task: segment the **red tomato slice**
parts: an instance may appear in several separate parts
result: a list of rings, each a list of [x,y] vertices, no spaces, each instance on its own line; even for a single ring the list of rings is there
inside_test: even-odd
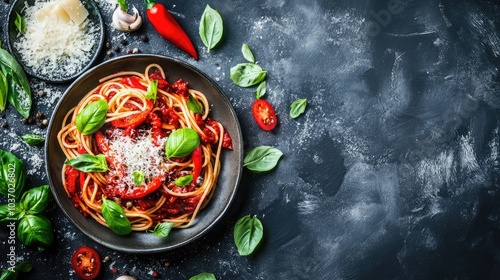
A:
[[[259,126],[264,130],[269,131],[275,128],[277,124],[277,117],[274,109],[272,105],[267,101],[262,99],[259,99],[254,102],[252,106],[252,110],[253,116]]]
[[[76,273],[79,277],[86,280],[91,279],[95,279],[98,275],[100,271],[101,267],[101,260],[99,254],[93,249],[87,246],[80,246],[73,254],[71,260],[72,266]]]
[[[166,177],[167,176],[160,175],[152,179],[150,183],[146,185],[143,185],[135,189],[121,194],[121,198],[124,199],[137,199],[142,198],[152,193],[158,189],[159,189]]]

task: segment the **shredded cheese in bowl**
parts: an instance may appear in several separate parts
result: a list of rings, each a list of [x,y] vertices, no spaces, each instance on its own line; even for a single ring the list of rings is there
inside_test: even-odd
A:
[[[96,54],[96,45],[101,44],[100,39],[102,26],[88,17],[88,12],[79,0],[53,0],[46,2],[35,1],[31,7],[26,3],[22,11],[22,15],[26,23],[26,31],[22,34],[18,32],[12,45],[21,63],[28,68],[27,72],[37,77],[51,81],[65,81],[71,79],[86,69]]]

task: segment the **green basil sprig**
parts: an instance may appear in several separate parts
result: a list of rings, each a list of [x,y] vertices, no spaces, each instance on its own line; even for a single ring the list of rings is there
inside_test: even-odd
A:
[[[234,230],[234,241],[240,255],[245,256],[251,254],[259,244],[263,237],[264,230],[261,221],[255,216],[251,217],[250,214],[239,219],[235,225]]]
[[[24,216],[24,214],[23,210],[20,205],[20,203],[16,203],[12,204],[6,204],[0,205],[0,226],[4,227],[8,225],[8,224],[13,221],[17,221],[16,222]]]
[[[155,102],[157,98],[158,86],[158,80],[154,80],[150,82],[148,86],[145,98],[148,100],[153,100],[151,101]]]
[[[266,93],[267,89],[267,83],[266,81],[262,81],[257,88],[255,94],[255,98],[258,99],[262,98]]]
[[[145,174],[142,172],[134,171],[132,174],[134,182],[137,185],[141,185],[145,180]]]
[[[218,11],[213,9],[207,4],[207,5],[203,13],[200,21],[199,30],[199,34],[201,39],[203,43],[207,48],[207,54],[214,47],[219,43],[222,38],[223,32],[223,21]]]
[[[266,172],[273,169],[277,164],[280,158],[284,154],[279,150],[269,146],[258,146],[248,152],[244,157],[243,166],[256,173]]]
[[[102,127],[105,123],[106,116],[108,109],[108,104],[106,100],[100,99],[99,101],[95,101],[90,103],[81,111],[80,111],[76,117],[76,126],[78,130],[81,133],[85,135],[91,134],[95,132]]]
[[[14,21],[14,23],[16,27],[19,32],[19,33],[24,34],[26,31],[26,24],[25,20],[20,14],[16,12],[16,17]]]
[[[173,223],[169,222],[162,222],[164,223],[157,224],[154,229],[153,232],[153,233],[156,237],[163,238],[168,236],[170,232],[174,225]]]
[[[14,280],[18,279],[19,273],[20,272],[27,272],[31,271],[33,267],[32,263],[31,263],[27,261],[23,261],[18,264],[17,264],[13,270],[9,269],[4,270],[0,276],[0,280]]]
[[[245,59],[251,63],[255,63],[255,59],[253,53],[247,44],[244,43],[242,46],[242,47],[241,51]]]
[[[95,156],[88,154],[81,154],[76,157],[66,161],[65,164],[69,165],[78,170],[84,172],[105,172],[109,170],[106,160],[105,156],[103,154],[99,154]]]
[[[119,235],[124,235],[129,234],[132,230],[131,222],[129,220],[126,216],[124,211],[122,207],[117,203],[111,200],[103,198],[102,199],[102,214],[107,224],[112,231]]]
[[[24,134],[26,135],[22,135],[21,137],[27,144],[32,145],[39,145],[45,142],[45,138],[36,134]]]
[[[305,111],[307,104],[307,99],[298,99],[293,102],[292,103],[290,107],[290,117],[292,118],[296,118],[305,112]]]
[[[181,187],[185,186],[190,185],[193,180],[193,176],[192,174],[188,174],[188,175],[183,176],[176,179],[174,183],[176,184],[174,185]]]
[[[6,78],[8,91],[7,96],[8,101],[23,117],[28,118],[30,113],[32,102],[30,84],[25,72],[19,63],[15,60],[13,56],[4,49],[0,47],[0,69],[2,73]]]
[[[191,95],[193,94],[189,94],[189,99],[187,105],[190,110],[194,113],[202,114],[203,112],[202,106],[198,103],[198,101]]]
[[[177,158],[181,158],[189,155],[192,151],[198,147],[200,143],[200,139],[198,134],[195,129],[187,128],[180,128],[171,133],[166,142],[165,147],[166,158],[169,159],[172,157]]]
[[[4,151],[0,149],[0,193],[4,195],[9,199],[18,199],[25,185],[26,179],[26,168],[23,162],[18,158],[14,155],[8,152]]]
[[[31,247],[37,247],[38,251],[42,251],[51,245],[53,241],[53,233],[52,226],[49,220],[44,216],[42,214],[45,210],[49,202],[50,196],[49,185],[43,185],[29,190],[24,193],[19,204],[20,213],[19,214],[19,221],[17,233],[20,241],[25,245]]]
[[[119,0],[116,2],[118,2],[120,9],[126,12],[128,12],[128,5],[126,0]]]
[[[262,69],[259,65],[251,63],[240,63],[230,69],[230,79],[237,85],[241,87],[249,87],[258,84],[264,80],[266,76],[267,72]]]
[[[216,280],[215,274],[209,273],[203,272],[205,273],[201,273],[190,278],[188,279],[191,280]]]

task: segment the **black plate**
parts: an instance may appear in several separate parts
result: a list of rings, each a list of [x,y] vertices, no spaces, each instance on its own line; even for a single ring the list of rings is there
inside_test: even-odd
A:
[[[94,0],[80,0],[83,5],[87,10],[89,14],[88,19],[95,27],[99,37],[90,51],[93,55],[87,65],[83,66],[81,70],[70,75],[53,76],[49,74],[37,73],[31,68],[25,65],[20,54],[17,49],[14,48],[14,43],[18,38],[19,33],[14,22],[16,18],[16,12],[24,16],[24,11],[26,5],[33,6],[36,1],[34,0],[17,0],[13,2],[8,14],[8,24],[7,22],[8,37],[7,44],[10,52],[16,59],[28,75],[35,77],[48,82],[59,83],[69,82],[75,79],[90,68],[96,62],[104,44],[105,36],[104,24],[103,19]]]
[[[179,60],[157,55],[136,54],[117,58],[108,61],[91,69],[71,84],[57,105],[53,114],[48,128],[47,139],[45,146],[45,160],[50,186],[56,201],[70,221],[85,234],[97,242],[112,249],[129,253],[151,253],[165,251],[182,246],[198,238],[207,232],[224,215],[235,196],[242,172],[243,144],[240,126],[232,106],[220,87],[209,77],[192,66]],[[98,85],[98,80],[112,73],[124,70],[132,70],[143,72],[146,66],[152,63],[157,63],[164,69],[168,80],[172,82],[182,78],[189,83],[190,88],[202,91],[207,97],[212,106],[210,116],[222,123],[232,137],[234,151],[224,150],[221,156],[221,170],[214,196],[205,209],[201,210],[197,216],[194,225],[186,229],[173,229],[168,238],[157,238],[152,233],[135,232],[126,236],[120,236],[114,233],[91,218],[85,218],[74,206],[66,194],[62,185],[61,172],[65,157],[57,142],[57,134],[62,126],[62,121],[67,112],[79,102],[85,94]]]

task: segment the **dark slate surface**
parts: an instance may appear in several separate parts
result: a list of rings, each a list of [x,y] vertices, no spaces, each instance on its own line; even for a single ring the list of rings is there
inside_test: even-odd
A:
[[[80,245],[94,246],[103,256],[110,256],[111,261],[103,265],[100,279],[113,279],[126,272],[141,279],[150,279],[153,271],[160,272],[160,279],[186,279],[201,272],[210,272],[223,279],[500,279],[500,267],[499,117],[500,11],[497,1],[332,1],[266,0],[246,1],[163,1],[193,39],[201,57],[197,62],[159,37],[147,21],[140,31],[125,35],[110,28],[112,5],[102,0],[99,5],[107,23],[108,41],[122,49],[112,56],[125,55],[126,48],[137,48],[142,52],[174,56],[196,66],[218,82],[232,102],[242,126],[246,150],[259,145],[272,145],[284,152],[284,156],[274,171],[259,175],[245,171],[237,198],[226,217],[206,237],[180,249],[154,255],[130,255],[109,250],[85,237],[66,219],[57,205],[51,205],[47,214],[54,225],[55,241],[51,248],[41,253],[18,245],[17,258],[34,262],[34,270],[21,279],[76,279],[69,262],[72,252]],[[259,64],[268,71],[268,92],[265,98],[274,105],[279,116],[279,126],[271,133],[260,130],[252,119],[250,110],[254,89],[237,88],[229,79],[229,68],[245,60],[239,51],[243,42],[251,47]],[[27,146],[16,136],[29,132],[44,133],[44,129],[21,124],[21,118],[10,106],[0,121],[7,121],[10,128],[0,130],[0,148],[10,151],[25,160],[29,171],[29,187],[47,183],[41,148]],[[232,229],[236,219],[247,214],[257,215],[265,226],[265,239],[258,251],[251,257],[239,257],[233,243]],[[207,3],[220,12],[225,22],[224,42],[207,54],[198,36],[199,19]],[[36,109],[48,116],[67,85],[51,85],[32,79]],[[308,98],[306,114],[294,120],[288,116],[290,103],[299,98]],[[7,231],[1,230],[0,268],[7,268]],[[0,3],[0,14],[4,23],[10,3]],[[142,1],[129,0],[144,14]],[[41,88],[49,94],[45,98],[35,95]],[[151,39],[146,44],[139,39],[145,33]],[[129,41],[127,46],[120,46],[121,39]],[[101,61],[109,59],[103,50]],[[2,44],[7,38],[3,27]]]

